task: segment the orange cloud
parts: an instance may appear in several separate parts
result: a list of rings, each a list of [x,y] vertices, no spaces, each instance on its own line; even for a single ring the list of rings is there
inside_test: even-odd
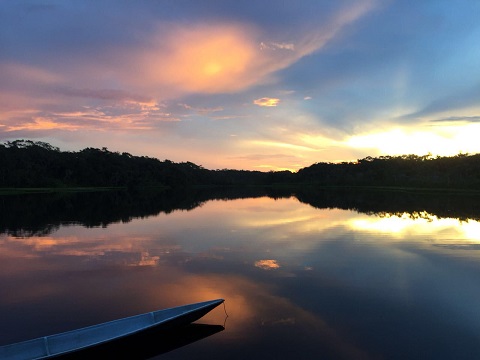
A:
[[[255,262],[255,267],[258,267],[265,270],[269,270],[276,269],[280,268],[280,266],[276,260],[268,259],[264,260],[260,260]]]
[[[36,117],[31,122],[10,126],[8,127],[7,131],[30,130],[77,130],[81,127],[75,125],[59,122],[54,121],[51,119],[44,117]]]
[[[253,101],[253,103],[259,106],[270,107],[274,107],[278,105],[280,101],[280,99],[276,98],[271,98],[266,97],[258,99],[257,99]]]
[[[369,11],[374,5],[372,1],[366,0],[340,12],[329,21],[314,29],[305,29],[295,36],[276,34],[276,40],[259,29],[247,24],[235,24],[216,23],[187,25],[182,27],[171,24],[163,24],[140,44],[134,46],[107,48],[95,55],[77,59],[71,62],[64,62],[52,71],[46,67],[40,68],[19,64],[0,64],[0,90],[3,98],[0,102],[3,110],[16,110],[11,101],[6,101],[6,96],[21,96],[25,107],[36,103],[41,111],[52,104],[52,92],[61,92],[63,96],[108,101],[130,101],[152,105],[156,98],[174,98],[185,93],[227,93],[243,90],[251,86],[273,81],[274,73],[289,66],[305,56],[319,50],[345,27]],[[65,102],[65,98],[56,98],[54,103]],[[69,89],[73,83],[78,89]]]
[[[174,26],[160,29],[149,41],[150,48],[124,49],[114,56],[109,53],[107,57],[115,57],[116,63],[120,58],[121,67],[116,69],[109,62],[107,71],[101,70],[100,77],[106,72],[118,72],[116,75],[143,90],[160,92],[164,95],[172,97],[185,92],[214,93],[225,93],[243,90],[251,86],[273,81],[272,77],[274,73],[291,65],[303,57],[319,50],[335,37],[346,26],[355,21],[373,8],[374,4],[371,0],[364,0],[357,5],[341,11],[328,22],[316,29],[311,29],[299,35],[295,41],[271,41],[257,29],[245,24],[226,24],[220,23],[198,24],[180,28]]]
[[[152,41],[157,43],[153,50],[133,55],[133,62],[140,66],[136,67],[140,73],[140,77],[129,79],[134,81],[138,80],[141,87],[145,84],[168,86],[174,90],[182,92],[198,92],[211,93],[236,91],[252,84],[256,81],[254,75],[250,72],[256,56],[256,44],[247,28],[238,26],[217,24],[206,26],[202,25],[170,30],[165,43],[165,33],[159,34]]]

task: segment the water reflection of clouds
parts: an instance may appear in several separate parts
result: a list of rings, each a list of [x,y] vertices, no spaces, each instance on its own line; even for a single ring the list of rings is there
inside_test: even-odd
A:
[[[409,241],[450,242],[480,241],[480,223],[474,220],[464,221],[448,218],[439,218],[427,213],[414,217],[408,214],[384,214],[380,216],[373,216],[337,209],[316,209],[300,203],[294,198],[277,200],[268,197],[230,201],[211,201],[191,212],[178,212],[145,219],[138,219],[126,224],[113,224],[107,228],[85,229],[79,226],[66,226],[47,236],[37,236],[25,238],[17,238],[5,235],[0,237],[3,254],[24,258],[46,254],[53,256],[77,256],[129,265],[154,265],[162,261],[170,261],[175,254],[177,261],[186,262],[195,257],[230,262],[234,253],[240,259],[263,269],[278,269],[281,261],[287,268],[307,251],[320,247],[322,242],[344,237],[348,234],[360,232],[379,233],[392,239]],[[300,264],[304,269],[311,268],[310,264]]]
[[[452,218],[439,218],[434,215],[428,214],[428,216],[412,218],[410,215],[406,213],[402,215],[386,215],[381,217],[369,216],[362,216],[355,218],[349,220],[347,225],[356,231],[366,231],[382,233],[395,238],[405,239],[407,236],[410,241],[412,236],[434,236],[436,240],[467,241],[480,241],[480,222],[473,220],[462,221]]]
[[[74,246],[81,241],[75,236],[62,237],[46,236],[19,237],[5,236],[5,243],[9,243],[31,249],[31,250],[40,252],[53,250],[54,249],[59,249],[63,247],[69,247]]]
[[[358,319],[357,329],[379,326],[387,328],[409,315],[401,312],[420,296],[422,304],[427,303],[432,319],[438,317],[435,306],[441,307],[442,315],[453,321],[463,314],[474,314],[478,294],[475,276],[469,277],[446,257],[440,257],[422,244],[438,240],[463,241],[476,238],[478,223],[424,216],[416,218],[385,214],[381,217],[336,209],[316,209],[291,198],[278,200],[263,198],[242,200],[209,202],[191,212],[176,212],[95,229],[72,226],[63,227],[46,237],[17,238],[0,235],[0,281],[9,294],[0,298],[0,310],[15,303],[35,310],[48,302],[67,304],[73,303],[80,313],[103,312],[95,315],[95,322],[108,314],[110,319],[177,305],[216,298],[225,298],[229,319],[221,340],[228,345],[255,346],[259,343],[277,344],[276,335],[283,336],[292,329],[306,332],[292,339],[299,345],[312,346],[306,342],[314,338],[343,358],[369,358],[359,346],[358,335],[337,324],[351,324]],[[223,324],[225,313],[220,309],[206,316],[204,322]],[[423,329],[426,314],[421,313],[414,325]],[[72,308],[62,304],[56,311],[68,313]],[[372,298],[379,300],[372,311]],[[446,252],[451,248],[435,247]],[[447,287],[456,290],[444,292]]]
[[[59,234],[54,234],[50,236],[37,236],[21,238],[9,236],[3,236],[1,243],[3,256],[7,255],[11,258],[20,258],[24,259],[28,258],[44,256],[57,256],[80,257],[131,266],[136,265],[141,266],[156,265],[162,255],[167,255],[180,250],[180,247],[176,245],[155,246],[155,255],[151,255],[148,249],[152,247],[153,238],[145,236],[104,236],[92,239],[84,236],[72,235],[68,235],[56,236]]]

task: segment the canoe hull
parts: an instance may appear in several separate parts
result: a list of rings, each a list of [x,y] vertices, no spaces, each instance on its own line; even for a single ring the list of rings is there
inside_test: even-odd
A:
[[[117,340],[150,330],[165,330],[187,325],[199,319],[223,302],[223,298],[209,301],[181,306],[138,315],[67,332],[0,347],[0,359],[18,360],[31,359],[47,359],[93,347],[112,341]]]

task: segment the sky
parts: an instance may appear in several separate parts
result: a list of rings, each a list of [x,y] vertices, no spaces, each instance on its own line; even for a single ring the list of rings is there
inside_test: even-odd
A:
[[[17,139],[45,141],[65,151],[78,151],[89,146],[179,162],[190,161],[209,169],[284,170],[294,171],[318,162],[354,161],[369,156],[413,154],[441,156],[480,153],[480,0],[268,0],[262,1],[140,0],[136,1],[0,0],[0,143]]]

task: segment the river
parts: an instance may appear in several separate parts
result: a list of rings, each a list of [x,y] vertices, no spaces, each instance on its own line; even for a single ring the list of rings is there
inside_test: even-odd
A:
[[[133,194],[112,195],[108,193],[11,195],[1,197],[0,246],[0,345],[56,333],[149,311],[222,297],[226,302],[198,322],[205,324],[221,325],[224,329],[205,338],[155,357],[162,359],[293,359],[473,359],[480,353],[480,223],[477,214],[478,195],[457,195],[439,201],[439,195],[425,196],[383,192],[373,204],[368,194],[337,194],[326,191],[311,197],[288,193],[276,194],[257,192],[240,195],[170,194],[143,195]]]

